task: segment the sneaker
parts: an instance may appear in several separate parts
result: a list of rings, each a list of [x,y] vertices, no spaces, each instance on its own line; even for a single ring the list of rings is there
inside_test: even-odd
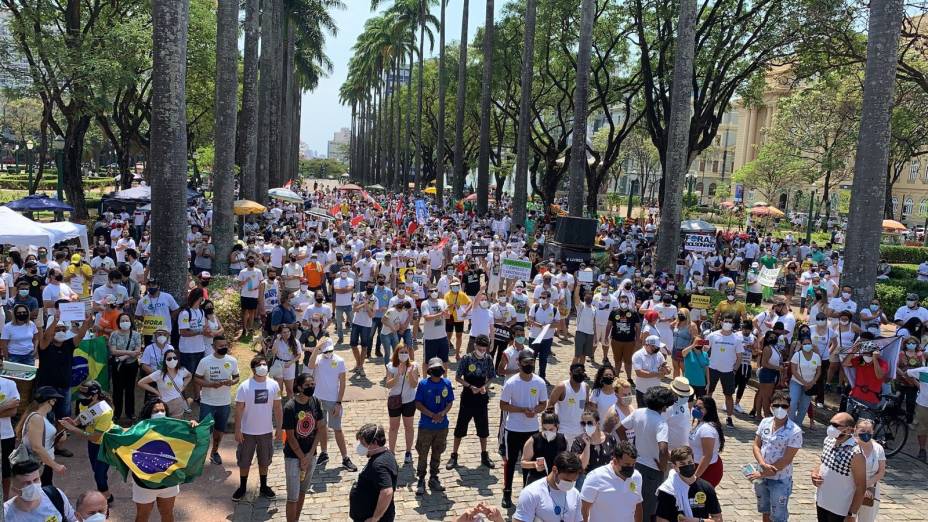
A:
[[[426,486],[424,477],[418,480],[415,494],[418,496],[424,495]]]
[[[923,462],[924,462],[928,461],[928,454],[926,454],[926,450],[921,448],[918,452],[917,459]]]
[[[58,456],[69,458],[74,456],[73,452],[65,448],[56,448],[55,451],[55,455]]]
[[[210,460],[213,464],[218,465],[222,465],[222,460],[218,452],[213,452],[210,456]]]
[[[740,414],[744,414],[745,413],[743,409],[740,404],[735,404],[733,410],[734,408],[734,411]]]
[[[441,484],[439,478],[436,476],[434,476],[429,479],[428,484],[428,488],[433,492],[441,492],[445,491],[445,487]]]
[[[512,509],[513,505],[511,498],[511,491],[504,491],[502,496],[501,507],[504,509]]]
[[[246,491],[244,487],[240,487],[235,490],[235,491],[232,496],[232,501],[236,502],[240,501],[244,496]]]
[[[733,428],[733,421],[731,417],[728,417],[726,421],[726,425]]]
[[[358,468],[353,464],[349,457],[344,457],[342,462],[342,466],[349,471],[353,472],[357,471]]]
[[[488,452],[481,452],[481,465],[482,465],[490,469],[495,469],[495,463],[491,459]]]
[[[327,453],[328,452],[322,452],[318,455],[317,459],[317,463],[316,461],[317,466],[323,466],[329,461],[329,457]]]
[[[457,459],[458,455],[456,453],[452,453],[449,460],[446,465],[446,470],[450,470],[454,469],[458,467],[458,463]]]
[[[272,499],[276,498],[276,494],[270,487],[265,485],[260,487],[259,492],[261,496],[268,499]]]
[[[409,465],[413,464],[413,459],[412,455],[410,451],[406,451],[405,453],[404,464]]]

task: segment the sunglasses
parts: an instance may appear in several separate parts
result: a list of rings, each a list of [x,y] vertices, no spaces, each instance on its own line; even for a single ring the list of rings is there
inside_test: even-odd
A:
[[[831,426],[838,429],[842,429],[847,427],[834,422],[830,422],[830,426]]]
[[[595,426],[595,423],[591,421],[589,422],[585,422],[581,421],[581,426]]]
[[[771,406],[774,408],[781,408],[788,409],[789,407],[789,405],[787,404],[781,403],[779,404],[772,404]]]
[[[175,361],[179,359],[175,358],[167,358],[164,360],[169,361]]]

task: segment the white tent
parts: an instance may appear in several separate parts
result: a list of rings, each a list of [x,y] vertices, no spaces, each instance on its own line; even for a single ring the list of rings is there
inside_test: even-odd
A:
[[[50,250],[54,244],[70,239],[79,238],[83,249],[88,252],[89,246],[86,226],[69,222],[47,223],[39,223],[31,220],[13,210],[6,207],[0,207],[0,244],[4,244],[22,247],[34,246],[39,247],[44,247]]]
[[[87,229],[85,225],[65,221],[62,222],[46,223],[40,223],[41,226],[54,234],[53,242],[57,243],[76,238],[80,240],[82,250],[86,252],[90,252]]]

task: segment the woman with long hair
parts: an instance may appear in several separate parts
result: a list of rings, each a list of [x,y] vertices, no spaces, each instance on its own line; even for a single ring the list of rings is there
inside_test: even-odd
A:
[[[673,346],[671,355],[673,370],[673,378],[682,374],[684,366],[683,350],[692,345],[695,340],[699,335],[699,331],[695,322],[690,319],[690,311],[686,308],[680,308],[677,313],[677,317],[672,326],[673,332]]]
[[[87,381],[79,387],[78,404],[84,409],[98,412],[87,425],[78,425],[74,419],[68,418],[61,420],[62,427],[73,435],[87,439],[87,453],[97,489],[107,499],[107,503],[112,503],[113,497],[109,492],[107,475],[110,465],[99,459],[100,445],[104,434],[113,427],[114,412],[111,407],[112,399],[103,392],[100,384],[95,381]]]
[[[690,433],[689,444],[693,451],[694,462],[698,465],[694,476],[702,478],[715,487],[720,483],[723,475],[723,464],[720,454],[724,448],[725,441],[724,432],[718,414],[716,402],[711,396],[707,395],[697,399],[692,410],[693,419],[695,424]]]
[[[27,304],[15,304],[12,309],[13,321],[3,325],[0,335],[0,354],[9,361],[22,364],[35,365],[36,350],[39,338],[39,330],[34,321],[31,320],[31,313]]]
[[[865,459],[866,467],[866,489],[863,504],[860,508],[857,519],[861,522],[874,522],[878,519],[880,502],[880,483],[886,472],[886,457],[884,448],[878,443],[873,440],[874,425],[872,420],[861,418],[856,425],[856,437],[858,445]]]
[[[204,353],[208,355],[212,353],[213,338],[224,335],[224,328],[220,321],[215,309],[215,304],[212,300],[206,299],[201,306],[204,316],[203,342],[205,347]]]
[[[41,482],[43,486],[52,485],[53,473],[64,473],[66,470],[65,466],[56,462],[55,457],[56,427],[48,418],[58,401],[64,400],[63,396],[50,386],[43,386],[34,391],[33,400],[21,417],[15,429],[16,436],[24,444],[30,455],[36,457],[44,466],[41,476]]]
[[[293,382],[296,375],[296,370],[301,361],[302,349],[296,335],[291,330],[289,325],[281,324],[271,347],[271,355],[275,358],[270,370],[270,374],[286,392],[286,397],[291,398],[293,394]]]
[[[610,409],[618,400],[615,384],[615,370],[613,366],[607,363],[600,367],[595,376],[589,400],[591,406],[596,408],[601,418],[606,418]]]
[[[171,348],[164,351],[164,358],[161,369],[153,372],[136,383],[139,388],[161,399],[167,406],[168,415],[175,418],[181,418],[188,408],[188,404],[183,395],[184,390],[192,378],[192,374],[178,364],[179,360],[177,352]]]
[[[135,330],[133,319],[128,313],[120,313],[117,320],[117,329],[110,334],[109,341],[109,352],[115,364],[112,366],[113,376],[113,420],[117,422],[121,419],[124,411],[132,423],[135,419],[135,384],[138,378],[139,358],[142,352],[141,334]]]
[[[780,376],[780,370],[782,359],[781,354],[777,347],[779,335],[771,330],[764,335],[759,363],[758,376],[758,389],[755,399],[755,406],[752,412],[752,416],[770,417],[771,413],[770,408],[770,400]]]
[[[570,451],[580,456],[583,469],[577,481],[577,487],[582,488],[586,475],[595,469],[608,464],[612,459],[615,448],[618,443],[618,439],[614,433],[607,433],[601,429],[601,419],[596,409],[591,408],[583,411],[580,422],[583,433],[574,440]]]
[[[389,417],[388,437],[390,450],[395,452],[401,416],[403,424],[406,450],[405,451],[404,464],[412,464],[412,455],[411,451],[414,443],[414,431],[415,399],[418,384],[421,372],[414,358],[414,349],[401,342],[393,351],[390,361],[387,365],[386,387],[389,388],[387,409]],[[398,396],[400,399],[391,399]]]

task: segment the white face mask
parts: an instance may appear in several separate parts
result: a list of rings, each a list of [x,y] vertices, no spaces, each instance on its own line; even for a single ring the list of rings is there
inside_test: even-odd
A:
[[[409,360],[409,356],[408,353],[400,353],[402,354],[398,354],[398,360],[401,362],[406,362]]]
[[[491,304],[487,301],[483,301],[480,303],[480,307],[483,309],[488,309],[490,305]]]
[[[826,431],[826,435],[827,437],[835,439],[839,437],[843,434],[840,429],[833,426],[829,425]]]
[[[129,330],[131,327],[131,322],[127,321],[121,321],[119,324],[120,329],[123,330]]]
[[[30,483],[23,488],[19,496],[23,500],[29,502],[37,500],[41,498],[42,490],[40,484],[36,483]]]
[[[105,513],[96,513],[92,515],[83,519],[83,522],[105,522],[106,518],[106,517]]]
[[[726,296],[726,297],[728,301],[734,301],[735,299],[735,295],[730,295],[730,294]]]
[[[255,369],[255,374],[258,376],[264,377],[268,375],[268,370],[269,372],[267,365],[261,364],[263,365],[258,365]]]
[[[725,322],[726,323],[722,323],[722,330],[727,332],[731,331],[733,327],[733,323]]]
[[[368,454],[368,449],[364,444],[363,442],[359,441],[356,446],[356,453],[360,456],[367,456]]]
[[[871,363],[873,358],[872,356],[868,355],[864,355],[863,358],[864,362],[869,363]]]
[[[575,487],[575,481],[570,481],[558,479],[556,486],[558,490],[564,492],[568,492]]]
[[[168,368],[173,369],[177,367],[178,363],[179,362],[175,359],[173,360],[166,360],[165,363],[167,367]]]
[[[825,326],[827,323],[827,321],[825,320],[816,320],[815,323],[818,326]]]
[[[438,292],[432,291],[434,292],[430,292],[430,298],[433,299],[437,299],[438,297]]]
[[[151,418],[162,418],[166,417],[166,412],[155,412],[151,414]]]
[[[787,410],[783,408],[773,408],[772,411],[773,414],[776,419],[780,420],[784,419],[787,415]]]
[[[587,435],[592,435],[595,431],[595,426],[589,426],[589,425],[583,427],[584,431]]]
[[[156,342],[160,345],[164,345],[166,344],[168,340],[166,336],[162,335],[156,337]]]
[[[542,435],[545,440],[549,442],[553,441],[556,437],[557,433],[556,431],[548,430],[542,430]]]
[[[60,343],[64,342],[70,338],[70,332],[64,331],[57,331],[54,336],[54,340]]]
[[[841,297],[846,300],[846,299],[850,299],[851,295],[849,292],[842,292]]]

